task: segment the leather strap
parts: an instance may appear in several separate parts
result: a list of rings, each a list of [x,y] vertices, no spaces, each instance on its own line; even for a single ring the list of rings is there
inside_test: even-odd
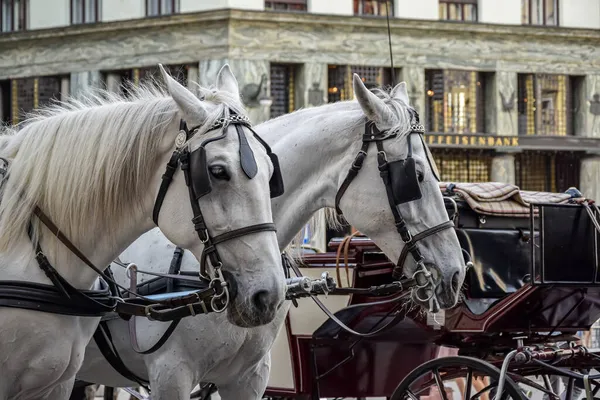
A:
[[[339,206],[341,199],[358,173],[362,167],[368,151],[369,143],[364,141],[361,149],[356,156],[342,184],[336,193],[335,204],[336,211],[340,216],[344,214]]]
[[[169,275],[178,275],[180,270],[181,265],[184,251],[181,247],[177,246],[174,252],[172,260],[169,269]],[[167,279],[166,288],[167,292],[174,292],[174,285],[177,280],[171,279]]]
[[[155,203],[153,210],[153,219],[154,223],[158,226],[158,221],[161,208],[168,189],[173,178],[174,174],[177,169],[180,154],[181,153],[177,150],[173,152],[171,157],[166,166],[165,172],[162,176],[161,184],[156,198]]]
[[[95,342],[104,357],[113,368],[124,377],[129,380],[137,383],[141,386],[148,390],[149,381],[146,380],[138,376],[127,367],[120,356],[113,342],[109,327],[106,321],[101,321],[93,336]]]
[[[420,240],[426,237],[433,235],[442,231],[446,229],[454,228],[454,225],[452,221],[447,221],[443,223],[427,229],[412,237],[412,244],[416,244]],[[403,248],[398,260],[397,264],[398,266],[402,265],[405,261],[408,254],[411,250],[408,245]]]
[[[249,234],[270,231],[277,232],[276,226],[272,223],[262,223],[236,229],[219,235],[212,238],[212,244],[214,245],[222,243],[226,241],[244,236]]]
[[[74,245],[72,243],[60,230],[43,212],[37,205],[34,210],[34,213],[40,220],[52,233],[55,236],[72,252],[82,261],[86,264],[102,277],[108,280],[109,278],[105,276],[103,272],[99,269]]]

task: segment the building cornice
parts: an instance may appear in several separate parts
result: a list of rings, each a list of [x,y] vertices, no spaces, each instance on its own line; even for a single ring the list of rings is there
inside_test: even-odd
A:
[[[302,24],[306,26],[334,26],[376,30],[387,29],[385,18],[317,14],[313,13],[260,11],[231,9],[209,11],[192,13],[185,13],[155,18],[145,18],[77,25],[0,34],[0,45],[31,40],[56,39],[69,39],[75,37],[109,33],[113,34],[123,31],[131,31],[194,25],[207,22],[225,22],[229,20],[244,22],[257,22],[275,25],[280,24]],[[439,34],[457,34],[490,36],[517,36],[524,40],[530,39],[575,40],[585,39],[600,40],[600,30],[564,27],[470,23],[435,20],[423,20],[392,18],[390,22],[390,28],[395,31],[416,32],[420,31]]]
[[[272,12],[223,9],[196,13],[187,13],[157,18],[149,18],[0,34],[0,79],[96,70],[106,70],[154,65],[158,62],[169,63],[196,63],[201,60],[220,59],[244,59],[296,63],[312,62],[316,63],[389,66],[386,18]],[[565,73],[586,74],[600,71],[600,30],[546,27],[456,23],[445,21],[411,20],[394,18],[390,20],[394,58],[397,68],[408,65],[427,68],[452,68],[496,71]]]

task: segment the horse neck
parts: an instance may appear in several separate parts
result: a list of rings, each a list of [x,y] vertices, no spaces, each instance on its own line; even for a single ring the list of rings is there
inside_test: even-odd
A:
[[[283,116],[257,127],[271,145],[274,153],[278,154],[284,176],[285,192],[281,197],[274,199],[272,209],[274,221],[278,228],[278,239],[281,247],[287,246],[298,232],[310,219],[315,212],[326,207],[334,207],[336,193],[361,144],[360,137],[360,130],[355,123],[362,114],[361,109],[351,110],[347,108],[336,109],[330,105],[301,111]]]

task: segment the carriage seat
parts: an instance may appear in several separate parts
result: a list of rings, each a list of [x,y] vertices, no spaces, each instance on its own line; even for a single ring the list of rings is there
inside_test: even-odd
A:
[[[451,197],[458,203],[459,213],[457,220],[457,227],[462,228],[516,229],[529,229],[530,205],[543,203],[558,204],[565,204],[584,200],[583,195],[575,188],[571,188],[564,193],[559,193],[528,191],[522,191],[516,186],[508,183],[492,182],[466,183],[452,183],[440,182],[439,187],[445,197]],[[448,201],[446,205],[450,215],[451,206]]]
[[[579,203],[585,199],[579,190],[572,188],[564,193],[557,193],[526,191],[520,191],[517,186],[498,182],[486,182],[484,183],[440,183],[440,188],[445,196],[451,196],[457,203],[459,210],[458,215],[455,219],[456,231],[461,247],[468,252],[474,265],[467,275],[466,282],[468,286],[467,296],[471,302],[478,302],[487,304],[516,291],[530,280],[531,266],[531,235],[530,204],[560,204]],[[533,235],[536,239],[539,234],[537,220],[535,222]],[[448,201],[446,205],[450,217],[453,213],[453,207]]]

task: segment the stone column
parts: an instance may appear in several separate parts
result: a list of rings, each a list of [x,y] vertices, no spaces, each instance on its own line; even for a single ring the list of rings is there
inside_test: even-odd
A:
[[[269,74],[269,61],[219,59],[217,60],[204,60],[199,63],[199,82],[201,86],[208,87],[216,84],[216,79],[218,72],[223,65],[227,62],[237,80],[242,100],[246,108],[247,114],[253,124],[258,124],[267,120],[270,118],[269,104],[260,105],[259,98],[266,98],[268,94]]]
[[[67,100],[70,94],[70,77],[62,77],[61,80],[60,100],[63,101]]]
[[[576,90],[577,97],[575,126],[576,130],[575,134],[580,136],[600,138],[600,74],[586,75],[579,90]]]
[[[579,188],[585,197],[598,201],[600,198],[600,156],[593,156],[591,157],[582,159],[580,173],[580,181]]]
[[[121,80],[121,76],[118,74],[112,73],[108,73],[106,79],[106,89],[111,92],[116,93],[120,91]]]
[[[88,91],[94,87],[100,87],[102,84],[102,79],[101,72],[97,70],[93,71],[87,71],[83,72],[71,73],[70,82],[70,95],[75,98]]]
[[[497,153],[492,159],[491,167],[491,171],[490,178],[492,182],[499,182],[512,184],[514,185],[516,181],[515,176],[515,159],[513,154],[501,153]]]
[[[427,119],[425,101],[425,72],[424,68],[415,66],[406,66],[401,69],[400,74],[397,74],[398,78],[396,79],[396,83],[404,81],[406,82],[408,92],[411,106],[419,113],[420,120],[423,125]]]
[[[327,77],[328,68],[327,64],[314,63],[310,62],[304,64],[299,68],[295,78],[295,99],[296,109],[318,106],[327,103],[328,75]]]
[[[199,78],[199,67],[197,66],[190,66],[188,69],[187,84],[187,88],[193,93],[197,94],[197,85]]]
[[[504,71],[497,71],[495,74],[495,79],[490,79],[491,82],[485,82],[489,85],[493,85],[486,90],[488,94],[486,111],[489,116],[487,121],[490,132],[496,132],[497,135],[506,136],[511,136],[518,135],[517,89],[518,83],[517,73]],[[491,97],[494,101],[489,101]]]

